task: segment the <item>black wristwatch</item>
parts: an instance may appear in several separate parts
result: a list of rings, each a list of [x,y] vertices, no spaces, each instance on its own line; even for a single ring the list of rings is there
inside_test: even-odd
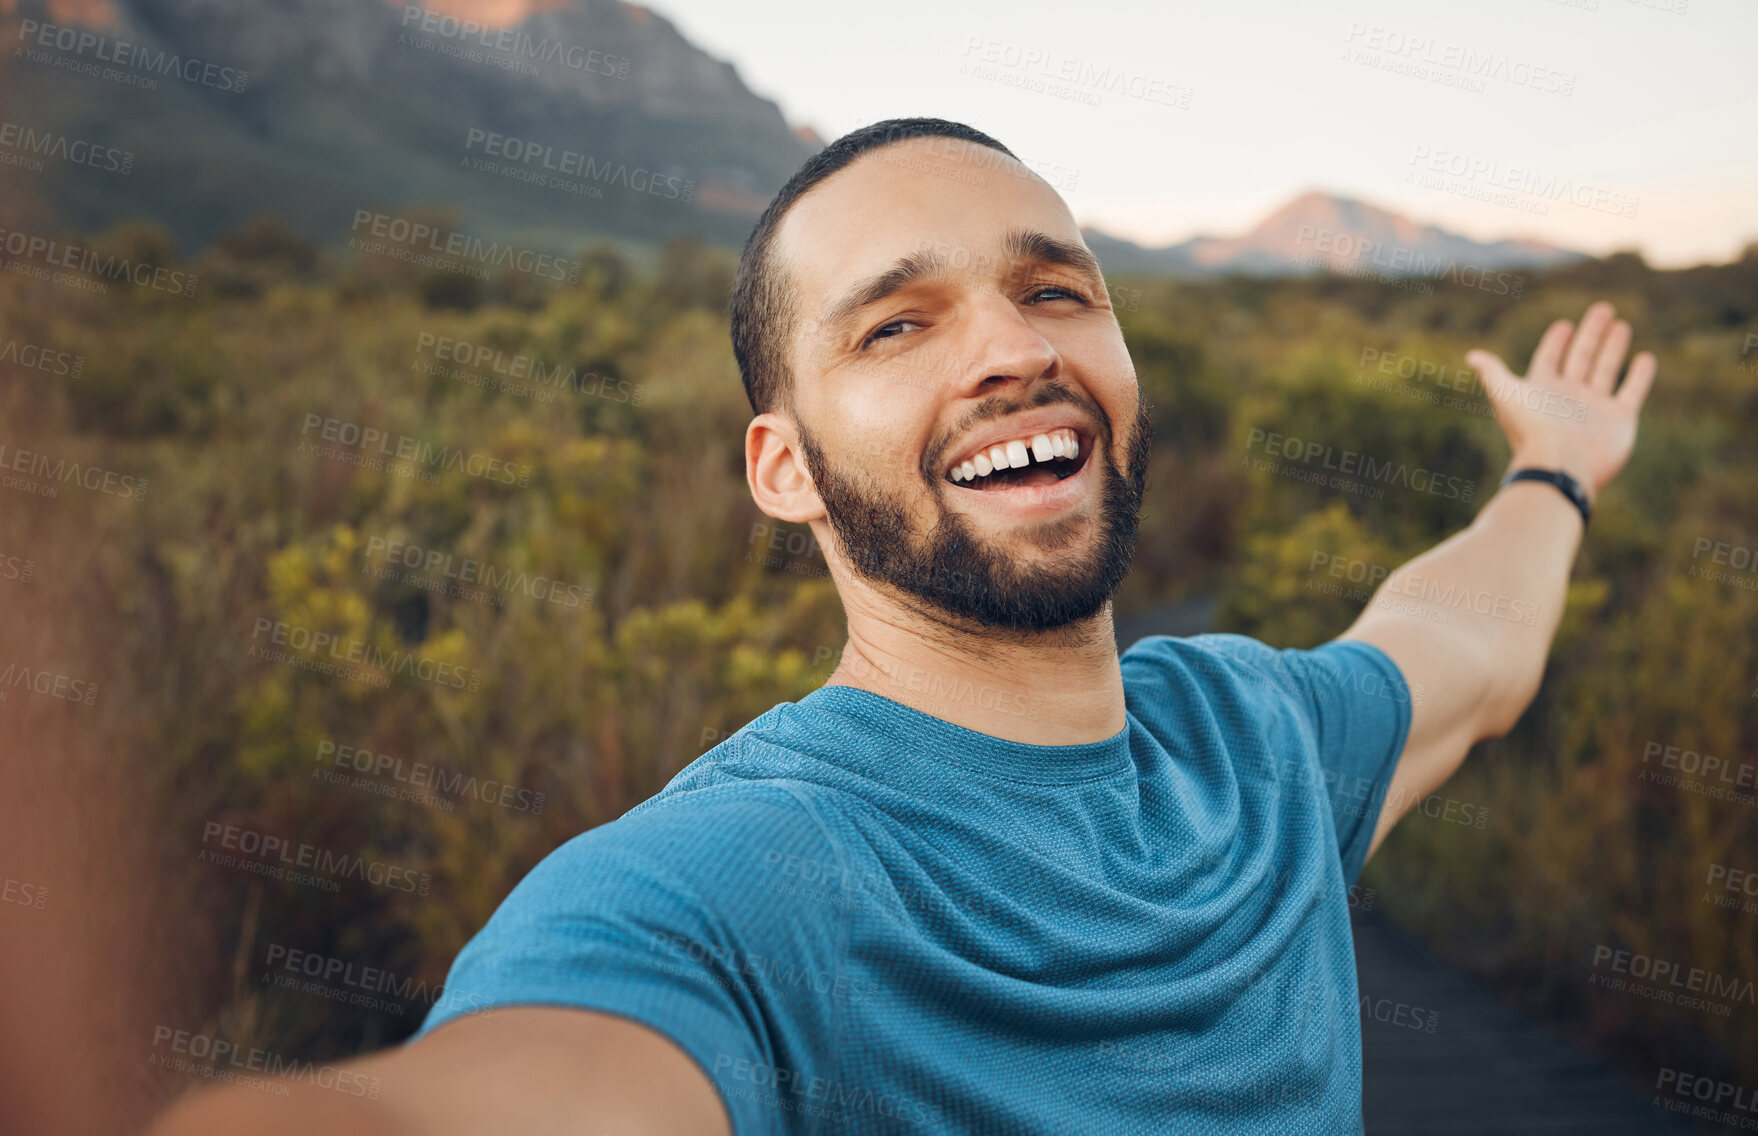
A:
[[[1576,479],[1561,470],[1526,468],[1515,470],[1510,470],[1500,484],[1505,486],[1516,481],[1528,480],[1545,482],[1554,486],[1567,496],[1579,511],[1585,527],[1590,517],[1590,503],[1586,493]]]

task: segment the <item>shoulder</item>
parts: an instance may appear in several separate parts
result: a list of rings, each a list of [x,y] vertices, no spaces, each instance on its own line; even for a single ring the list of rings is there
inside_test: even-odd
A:
[[[1169,678],[1195,685],[1212,694],[1245,693],[1272,684],[1286,689],[1294,670],[1284,652],[1249,637],[1236,634],[1207,634],[1189,637],[1159,635],[1147,636],[1129,647],[1120,660],[1127,677],[1133,674],[1140,678]]]
[[[1350,639],[1334,639],[1312,649],[1278,648],[1241,634],[1218,633],[1188,637],[1150,636],[1136,642],[1122,655],[1122,662],[1163,674],[1176,673],[1190,676],[1194,681],[1224,688],[1269,689],[1307,699],[1325,700],[1331,688],[1364,684],[1361,675],[1369,675],[1388,683],[1401,683],[1401,675],[1386,654],[1367,642]]]
[[[1229,725],[1246,718],[1268,726],[1268,719],[1278,719],[1323,737],[1351,719],[1386,719],[1388,727],[1408,720],[1413,694],[1388,656],[1370,644],[1356,640],[1333,640],[1312,649],[1277,648],[1240,634],[1211,634],[1191,637],[1150,636],[1132,645],[1122,658],[1126,689],[1137,712],[1148,716],[1177,714],[1188,729],[1194,706],[1205,706]]]
[[[783,951],[802,957],[832,957],[839,932],[830,911],[780,903],[802,861],[838,862],[839,852],[814,814],[809,796],[788,785],[734,784],[663,794],[570,839],[545,856],[513,888],[458,956],[447,986],[471,991],[479,1001],[559,1001],[583,1005],[585,975],[595,976],[585,986],[601,991],[624,980],[637,986],[653,980],[657,967],[675,967],[679,950],[693,966],[706,957],[713,966],[727,961],[701,952],[731,945],[764,957]],[[715,981],[692,972],[685,983]]]
[[[706,896],[746,890],[791,858],[835,859],[841,850],[829,818],[834,796],[816,785],[781,778],[720,780],[692,785],[676,781],[620,817],[573,837],[550,853],[519,885],[520,890],[602,886],[616,877],[638,876],[655,884]]]

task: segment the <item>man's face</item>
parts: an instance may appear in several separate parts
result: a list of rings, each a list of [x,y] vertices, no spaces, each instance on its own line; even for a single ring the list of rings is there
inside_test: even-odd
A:
[[[1133,558],[1150,436],[1149,416],[1100,274],[1063,202],[1053,190],[999,152],[922,138],[871,151],[800,198],[777,232],[775,264],[793,286],[801,316],[790,347],[800,448],[833,532],[851,569],[870,582],[923,601],[936,614],[995,628],[1040,632],[1101,613]]]

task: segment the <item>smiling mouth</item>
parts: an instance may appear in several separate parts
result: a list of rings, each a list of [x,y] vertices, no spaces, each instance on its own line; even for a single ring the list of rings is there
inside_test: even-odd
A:
[[[1015,487],[1031,487],[1053,484],[1079,473],[1091,456],[1092,445],[1071,429],[1064,428],[1049,433],[993,446],[947,471],[944,478],[963,489],[980,492]]]

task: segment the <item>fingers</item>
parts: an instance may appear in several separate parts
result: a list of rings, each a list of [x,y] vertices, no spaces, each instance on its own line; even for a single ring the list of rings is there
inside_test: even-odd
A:
[[[1597,301],[1588,307],[1581,321],[1578,333],[1572,338],[1561,369],[1561,376],[1566,382],[1583,384],[1587,382],[1591,366],[1600,346],[1602,338],[1614,315],[1613,305],[1605,301]]]
[[[1528,369],[1528,377],[1549,377],[1561,374],[1563,354],[1571,339],[1574,329],[1572,322],[1565,319],[1558,319],[1551,324],[1541,338]]]
[[[1606,334],[1592,365],[1587,381],[1588,386],[1599,393],[1610,395],[1617,384],[1617,377],[1622,369],[1623,360],[1631,341],[1631,326],[1627,321],[1619,319],[1614,323]]]
[[[1632,413],[1639,412],[1651,387],[1657,371],[1657,359],[1651,352],[1639,352],[1632,362],[1628,373],[1615,395],[1616,402],[1627,405]]]

